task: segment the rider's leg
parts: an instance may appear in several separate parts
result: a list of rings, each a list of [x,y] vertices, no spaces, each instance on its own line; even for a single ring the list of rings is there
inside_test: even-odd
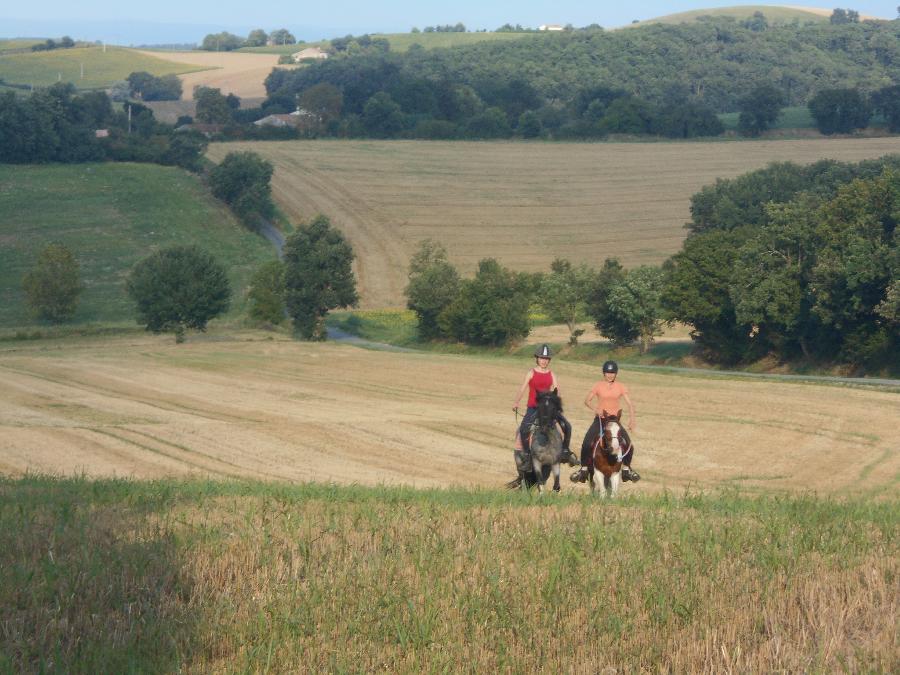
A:
[[[537,413],[537,407],[528,407],[519,428],[519,434],[523,451],[527,454],[530,454],[530,438],[531,428]]]
[[[623,434],[629,448],[623,458],[622,480],[636,482],[640,480],[641,476],[635,471],[631,467],[635,451],[634,446],[626,432],[623,430]]]
[[[589,474],[592,457],[592,452],[594,443],[599,434],[602,433],[602,425],[598,415],[594,419],[585,435],[581,447],[581,468],[570,476],[570,479],[575,482],[584,482],[587,478]]]
[[[576,465],[577,461],[570,449],[570,445],[572,434],[572,427],[568,420],[564,417],[562,413],[557,413],[556,419],[563,431],[563,441],[562,445],[563,453],[563,459],[569,463],[572,466]]]

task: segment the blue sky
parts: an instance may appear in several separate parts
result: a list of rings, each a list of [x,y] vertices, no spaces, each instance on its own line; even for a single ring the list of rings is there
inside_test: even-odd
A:
[[[632,21],[697,8],[758,3],[696,0],[635,0],[625,3],[600,3],[595,0],[523,0],[513,1],[457,0],[453,2],[434,2],[410,0],[327,0],[323,2],[267,3],[242,0],[157,0],[142,3],[105,0],[43,0],[39,3],[11,3],[0,11],[0,37],[69,34],[80,39],[108,39],[116,42],[116,33],[130,36],[122,42],[159,42],[164,35],[172,41],[199,41],[206,32],[226,29],[245,34],[251,28],[289,27],[300,38],[309,40],[362,32],[407,32],[411,27],[462,22],[471,30],[484,28],[493,29],[507,22],[535,26],[545,23],[570,23],[579,26],[595,23],[608,27],[622,26]],[[865,14],[891,19],[896,17],[898,0],[856,0],[845,5]],[[832,7],[828,3],[788,0],[785,4],[815,7]]]

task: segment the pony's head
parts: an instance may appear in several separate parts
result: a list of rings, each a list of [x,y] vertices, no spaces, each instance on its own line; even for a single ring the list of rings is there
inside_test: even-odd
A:
[[[604,446],[607,451],[613,454],[621,455],[624,449],[621,444],[620,437],[621,426],[619,420],[619,416],[604,418]]]
[[[550,391],[537,392],[537,416],[538,424],[542,429],[546,429],[554,423],[557,413],[561,412],[562,408],[561,401],[556,390]]]

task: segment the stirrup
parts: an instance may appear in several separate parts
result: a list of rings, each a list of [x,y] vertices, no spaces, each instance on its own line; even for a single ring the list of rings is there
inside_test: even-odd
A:
[[[581,467],[578,471],[574,472],[570,475],[570,481],[578,483],[583,483],[587,481],[590,472],[587,467]]]

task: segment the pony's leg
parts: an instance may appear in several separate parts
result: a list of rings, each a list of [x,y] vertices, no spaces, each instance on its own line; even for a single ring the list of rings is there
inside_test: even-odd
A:
[[[606,498],[612,497],[612,477],[604,475],[604,482],[605,494]]]
[[[552,465],[552,470],[554,478],[553,491],[558,493],[561,489],[560,484],[560,463],[556,463]]]
[[[596,475],[594,471],[591,471],[588,478],[590,487],[591,494],[595,496],[597,492],[597,488]]]
[[[621,470],[614,473],[610,478],[610,497],[616,497],[621,481]]]
[[[536,482],[538,489],[539,495],[542,495],[544,491],[544,483],[542,469],[540,462],[532,455],[532,461],[535,474]]]

